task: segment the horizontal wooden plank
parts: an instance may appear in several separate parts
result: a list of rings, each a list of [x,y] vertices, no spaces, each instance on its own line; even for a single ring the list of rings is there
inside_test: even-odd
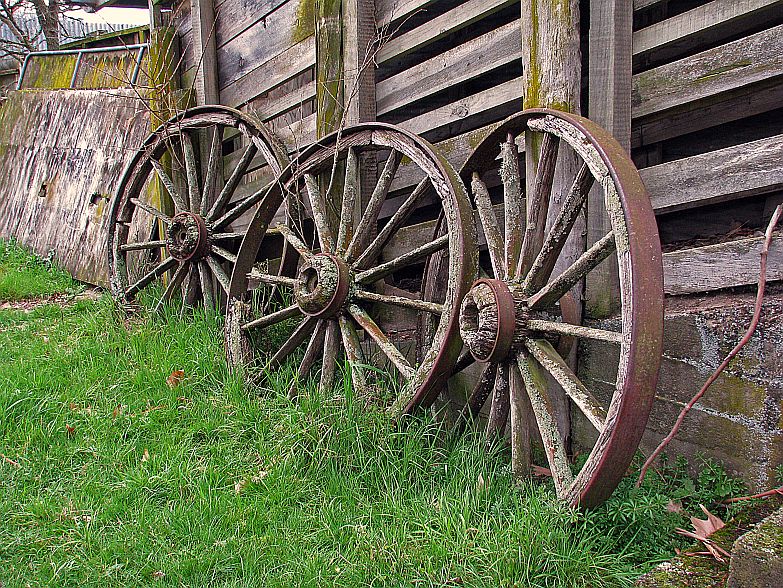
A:
[[[686,249],[664,254],[663,258],[664,272],[664,289],[667,294],[678,295],[710,291],[759,283],[760,255],[764,237],[755,237],[690,249]],[[767,281],[783,280],[783,236],[774,236],[768,253]]]
[[[281,53],[261,63],[253,70],[221,89],[221,103],[232,106],[237,107],[242,105],[299,74],[315,64],[315,36],[310,36],[302,41],[288,48]]]
[[[633,76],[632,113],[634,118],[646,116],[733,90],[737,88],[783,75],[783,24],[744,38],[650,70]]]
[[[485,111],[518,101],[521,110],[523,90],[522,78],[518,77],[488,89],[455,102],[430,111],[400,123],[402,127],[414,133],[421,134],[444,126],[459,120],[475,116]]]
[[[377,114],[381,115],[488,72],[495,68],[521,58],[521,30],[518,22],[514,21],[477,38],[458,46],[376,84]]]
[[[301,105],[308,100],[315,98],[315,82],[312,81],[282,96],[271,98],[267,98],[255,101],[252,106],[256,113],[262,120],[266,121],[295,108]]]
[[[398,21],[411,15],[420,10],[424,10],[430,5],[438,0],[376,0],[375,5],[376,25],[379,29],[386,26],[395,21]]]
[[[222,46],[252,26],[263,26],[268,15],[290,0],[224,0],[215,5],[216,23],[215,31],[217,46]]]
[[[647,8],[653,6],[657,4],[661,4],[669,0],[633,0],[633,4],[634,10],[639,10]]]
[[[647,53],[656,52],[656,58],[665,59],[663,48],[669,54],[685,51],[700,44],[742,32],[750,23],[767,17],[769,10],[783,8],[783,0],[714,0],[713,1],[635,32],[633,36],[633,53],[634,57]]]
[[[783,135],[775,136],[643,169],[641,175],[651,195],[652,204],[658,214],[667,213],[720,202],[763,194],[783,189]]]
[[[413,30],[393,38],[383,45],[376,56],[376,62],[380,64],[395,58],[402,56],[458,30],[465,28],[491,14],[514,3],[514,0],[468,0],[468,1],[441,15],[426,22]]]
[[[269,62],[273,57],[277,56],[313,34],[313,23],[308,21],[307,11],[300,10],[300,4],[304,4],[312,0],[289,0],[265,19],[266,26],[259,25],[249,28],[218,49],[217,53],[221,90],[258,68],[260,64]],[[312,14],[308,17],[312,21]]]

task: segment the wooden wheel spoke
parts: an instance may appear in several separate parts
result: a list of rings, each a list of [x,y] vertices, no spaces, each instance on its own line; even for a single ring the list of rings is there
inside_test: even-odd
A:
[[[606,411],[577,377],[549,342],[542,340],[526,339],[525,345],[535,359],[560,385],[569,397],[600,433],[603,429],[606,418]]]
[[[563,497],[573,481],[564,443],[558,429],[553,407],[548,395],[546,378],[540,367],[528,352],[524,351],[517,355],[517,362],[539,431],[558,495]]]
[[[207,219],[212,220],[223,210],[230,200],[240,182],[246,173],[249,166],[256,154],[258,150],[255,144],[251,142],[244,151],[239,161],[226,182],[218,196],[207,213]]]
[[[571,337],[576,337],[604,341],[619,344],[623,343],[623,334],[619,332],[572,324],[561,322],[536,319],[530,319],[527,323],[528,329],[534,332],[545,333],[551,333]]]
[[[172,257],[168,257],[133,284],[126,289],[125,294],[126,297],[132,297],[138,292],[164,273],[177,265],[177,261]]]
[[[505,279],[508,273],[506,269],[503,238],[490,198],[486,185],[481,179],[478,173],[474,171],[471,184],[475,203],[486,240],[493,270],[497,279]]]
[[[531,407],[519,369],[515,362],[509,362],[509,383],[511,434],[512,466],[512,473],[519,478],[524,478],[530,475],[531,457],[530,430],[531,414]]]
[[[212,252],[226,260],[235,263],[236,261],[236,255],[232,253],[221,247],[217,246],[213,244],[211,247]]]
[[[161,298],[155,306],[154,311],[157,312],[161,309],[164,304],[170,300],[173,293],[181,284],[188,273],[190,263],[183,261],[175,271],[165,289]]]
[[[206,261],[214,276],[225,293],[229,293],[230,277],[223,268],[215,257],[210,255],[211,256],[206,257]]]
[[[338,228],[338,234],[336,246],[336,251],[341,254],[345,253],[349,244],[353,238],[355,220],[358,215],[356,208],[357,204],[360,204],[359,185],[359,165],[358,156],[354,148],[349,148],[346,160],[344,186],[341,209]]]
[[[595,180],[587,164],[583,164],[576,176],[567,194],[562,207],[551,227],[550,231],[523,282],[523,292],[529,294],[542,286],[550,277],[558,257],[562,250],[585,202]]]
[[[165,224],[169,225],[172,221],[171,217],[167,216],[166,214],[137,198],[131,198],[130,202],[136,206],[136,207],[141,209],[165,223]]]
[[[524,202],[522,197],[518,150],[513,134],[509,134],[506,141],[501,146],[501,179],[503,184],[505,216],[504,220],[505,234],[505,264],[507,277],[513,277],[520,257],[523,237],[523,226],[521,214]]]
[[[171,197],[176,207],[181,211],[188,210],[187,202],[176,187],[168,174],[159,162],[153,158],[150,158],[150,163],[162,183]]]
[[[573,264],[566,269],[554,280],[545,286],[530,298],[528,302],[531,309],[536,310],[548,308],[561,298],[588,273],[598,265],[615,250],[615,240],[614,233],[610,231],[577,259]]]
[[[297,279],[284,276],[266,273],[254,267],[248,275],[248,278],[260,281],[262,283],[273,285],[279,285],[293,288],[296,284]]]
[[[197,263],[204,306],[207,310],[215,309],[215,296],[210,269],[205,261],[202,260]]]
[[[201,211],[201,193],[199,188],[198,171],[193,142],[190,134],[186,131],[182,131],[181,133],[185,167],[188,190],[189,206],[188,210],[196,212]]]
[[[292,317],[301,314],[301,310],[297,304],[294,304],[279,310],[250,321],[242,325],[242,330],[248,330],[258,328],[264,328]]]
[[[403,268],[413,264],[419,261],[425,257],[448,246],[449,239],[449,235],[445,234],[390,261],[382,264],[374,268],[360,272],[356,276],[356,281],[363,284],[370,283],[383,278]]]
[[[297,384],[306,378],[315,362],[321,352],[325,333],[325,321],[319,319],[314,329],[297,372],[297,377],[289,389],[289,398],[294,399],[298,396]]]
[[[257,191],[238,203],[213,222],[213,230],[217,231],[227,226],[246,212],[253,206],[261,201],[268,193],[272,186],[272,184]]]
[[[318,180],[313,174],[305,174],[304,178],[306,188],[310,202],[313,218],[322,252],[331,252],[334,247],[334,237],[328,222],[328,216],[324,199],[318,184]]]
[[[375,238],[354,263],[355,268],[361,268],[366,267],[367,263],[375,259],[379,256],[381,251],[391,238],[402,226],[413,212],[420,199],[433,187],[429,178],[424,178],[415,188],[380,231]]]
[[[439,315],[443,313],[445,307],[441,304],[399,296],[380,294],[360,289],[356,289],[352,295],[357,299],[364,300],[397,306],[414,310],[427,312]]]
[[[334,385],[337,363],[339,360],[339,343],[340,335],[338,325],[336,319],[329,319],[326,324],[325,334],[323,346],[323,354],[321,376],[319,386],[322,391],[330,390]]]
[[[550,196],[553,184],[559,145],[559,140],[556,136],[549,134],[544,134],[541,149],[541,153],[533,185],[532,193],[527,198],[527,211],[526,222],[521,254],[515,275],[525,275],[541,248],[548,214]]]
[[[385,200],[402,158],[402,154],[396,150],[392,150],[382,171],[364,212],[356,229],[346,252],[346,261],[351,262],[364,244],[369,231],[378,218],[380,211]]]
[[[313,255],[307,245],[294,233],[292,229],[284,225],[278,225],[276,228],[288,243],[304,258],[308,258]]]
[[[119,250],[123,252],[140,250],[144,250],[161,248],[166,246],[166,240],[156,240],[145,242],[131,243],[120,245]]]
[[[194,286],[196,279],[197,270],[195,264],[189,264],[188,272],[184,279],[185,286],[182,295],[182,306],[179,315],[181,321],[184,317],[185,311],[188,306],[192,304],[196,287]]]
[[[489,444],[498,438],[503,436],[508,419],[510,407],[508,362],[502,362],[498,366],[492,398],[489,417],[486,432],[486,439]]]
[[[295,349],[301,345],[314,330],[318,319],[314,317],[306,317],[296,328],[288,338],[271,358],[268,363],[269,367],[275,367],[281,364]]]
[[[497,364],[493,363],[488,363],[485,367],[475,385],[470,395],[466,404],[462,410],[457,425],[461,428],[476,419],[487,400],[494,387],[497,369]]]
[[[217,125],[209,129],[210,141],[210,149],[206,172],[204,179],[202,201],[198,213],[205,216],[214,198],[215,183],[216,181],[222,156],[222,139],[223,133],[221,125]]]
[[[358,397],[366,399],[369,397],[369,390],[367,384],[363,367],[363,356],[359,339],[352,322],[346,316],[342,315],[339,318],[339,325],[347,359],[351,367],[352,379],[354,387],[358,393]]]
[[[353,304],[348,306],[348,311],[357,323],[376,343],[381,350],[395,366],[404,378],[408,380],[412,379],[416,372],[407,360],[375,322],[364,310],[357,305]]]
[[[211,236],[212,241],[240,239],[244,237],[244,233],[225,232],[223,233],[213,233]]]

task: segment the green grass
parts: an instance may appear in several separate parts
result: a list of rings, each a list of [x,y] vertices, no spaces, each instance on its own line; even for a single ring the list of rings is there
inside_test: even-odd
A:
[[[79,289],[78,284],[65,272],[54,266],[51,261],[30,254],[13,241],[8,242],[0,241],[0,302],[17,300],[35,296],[45,296],[58,293],[73,293]]]
[[[635,491],[629,482],[604,508],[584,516],[558,504],[548,483],[515,486],[503,451],[486,452],[481,438],[452,438],[423,416],[396,428],[380,413],[359,409],[347,382],[325,397],[308,388],[294,404],[285,397],[291,366],[270,375],[267,388],[245,389],[225,368],[219,319],[200,314],[180,320],[177,315],[126,322],[108,297],[67,306],[43,305],[32,312],[0,311],[0,584],[4,586],[440,586],[601,587],[622,586],[682,543],[673,537],[673,529],[686,523],[682,515],[665,511],[670,498],[694,504],[715,495],[716,477],[691,481],[679,465]],[[175,368],[186,372],[182,384],[171,389],[165,381]]]

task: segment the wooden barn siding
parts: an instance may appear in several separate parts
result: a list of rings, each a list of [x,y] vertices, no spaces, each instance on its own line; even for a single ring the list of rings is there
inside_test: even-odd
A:
[[[99,285],[107,285],[106,253],[105,249],[108,218],[108,201],[127,162],[149,131],[149,115],[133,90],[116,89],[109,92],[82,90],[45,90],[12,92],[0,108],[0,239],[14,238],[44,257],[54,250],[56,261],[80,280]]]

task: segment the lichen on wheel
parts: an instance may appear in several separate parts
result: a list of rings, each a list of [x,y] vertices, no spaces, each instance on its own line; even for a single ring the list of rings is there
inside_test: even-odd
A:
[[[289,161],[285,151],[259,120],[248,114],[223,106],[204,106],[187,110],[167,121],[149,136],[127,165],[111,204],[108,240],[108,266],[112,293],[124,304],[134,302],[141,294],[148,293],[156,310],[178,294],[190,305],[200,302],[212,308],[225,298],[241,238],[267,183],[277,178]]]
[[[266,370],[274,369],[287,360],[295,359],[296,378],[290,393],[295,396],[306,378],[317,376],[322,389],[330,389],[342,364],[348,363],[357,395],[378,401],[376,381],[385,373],[392,379],[379,387],[394,390],[393,397],[385,399],[393,416],[409,412],[416,406],[429,403],[450,374],[459,349],[457,315],[460,301],[475,276],[476,249],[471,210],[462,184],[448,163],[424,140],[391,125],[367,122],[330,135],[305,150],[264,197],[241,246],[230,288],[235,314],[227,319],[228,360],[247,365],[249,358],[237,358],[235,350],[249,348],[242,340],[260,334],[262,340],[285,324],[290,330],[264,354],[255,349],[255,361]],[[435,256],[444,259],[449,269],[447,283],[439,298],[425,296],[423,282],[427,261]],[[417,344],[416,329],[423,315],[432,328],[423,344]]]
[[[638,446],[650,412],[661,355],[663,314],[662,262],[658,231],[648,194],[630,157],[606,131],[585,118],[552,110],[529,110],[507,119],[479,144],[460,172],[469,189],[487,244],[486,260],[482,262],[483,278],[475,282],[461,304],[460,331],[465,344],[456,372],[478,363],[457,426],[483,426],[489,439],[504,435],[508,425],[511,430],[512,464],[518,474],[530,469],[529,424],[533,420],[545,457],[541,465],[551,472],[558,496],[569,504],[592,507],[607,499],[625,473]],[[600,324],[579,325],[572,288],[608,259],[617,260],[620,304],[613,322]],[[589,389],[572,370],[566,358],[573,340],[594,340],[611,346],[618,365],[617,378],[600,395]],[[566,263],[557,263],[569,238],[593,188],[601,190],[612,229],[577,258]],[[558,410],[552,392],[562,388],[569,400],[566,407],[591,428],[592,445],[576,466],[558,426]],[[559,157],[578,159],[577,173],[560,189],[560,210],[554,209],[553,185]],[[524,182],[519,147],[526,139],[540,148],[532,181]],[[533,188],[525,195],[524,183]]]

